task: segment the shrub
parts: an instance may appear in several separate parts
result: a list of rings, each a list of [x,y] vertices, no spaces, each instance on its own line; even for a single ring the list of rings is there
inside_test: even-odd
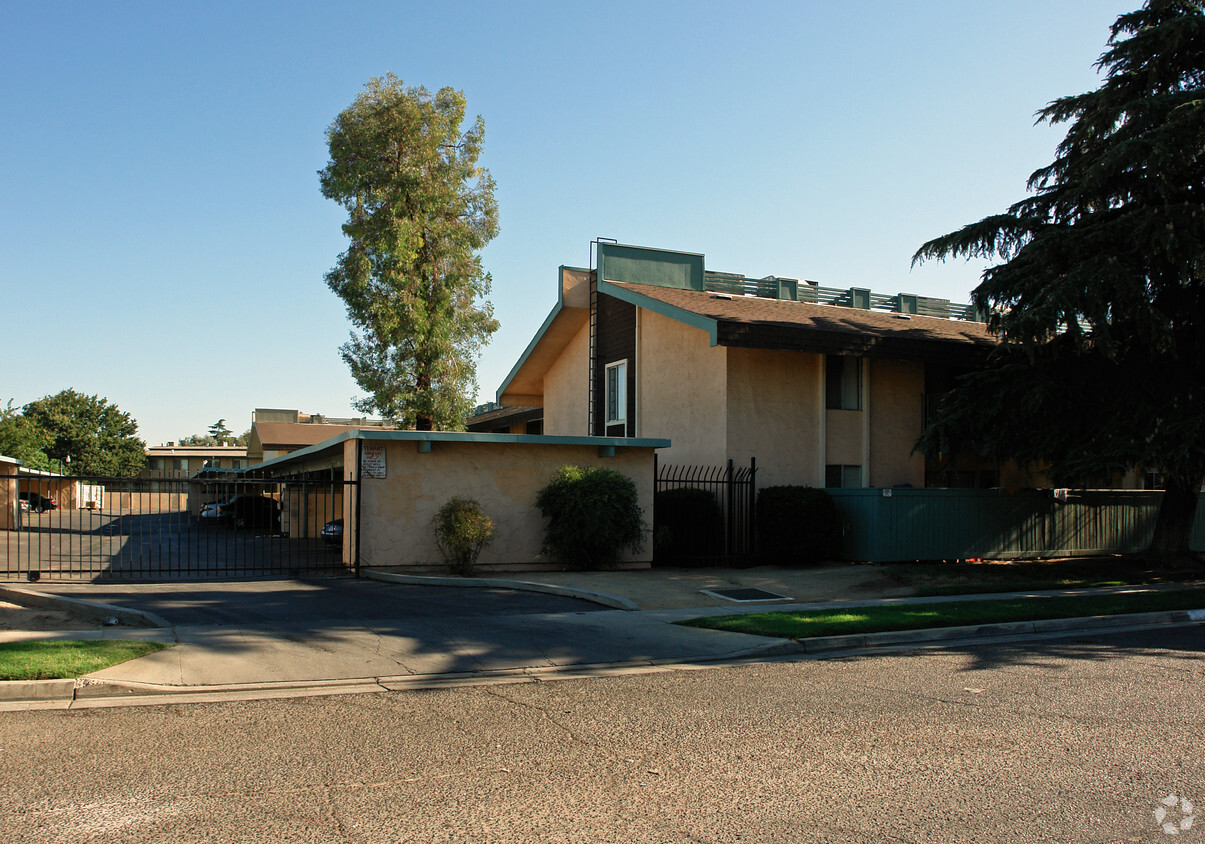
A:
[[[596,467],[565,466],[559,469],[550,483],[538,495],[536,504],[547,519],[544,536],[544,551],[573,568],[580,569],[599,568],[613,564],[625,549],[640,551],[647,528],[643,521],[635,482],[615,470]]]
[[[472,576],[478,556],[483,549],[492,539],[494,524],[475,499],[456,496],[444,504],[433,518],[436,541],[443,558],[454,573],[463,576]]]
[[[655,498],[655,519],[656,525],[655,548],[659,561],[686,560],[716,554],[717,543],[722,550],[723,534],[723,514],[714,494],[708,490],[694,487],[679,487],[657,492]]]
[[[759,552],[764,562],[783,565],[807,565],[831,558],[837,553],[840,530],[839,515],[832,497],[822,489],[800,486],[775,486],[759,490],[756,511]]]

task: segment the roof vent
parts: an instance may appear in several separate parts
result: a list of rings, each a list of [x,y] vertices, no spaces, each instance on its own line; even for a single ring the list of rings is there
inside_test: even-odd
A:
[[[733,298],[730,294],[722,293],[712,293],[710,298],[715,299],[731,300]]]

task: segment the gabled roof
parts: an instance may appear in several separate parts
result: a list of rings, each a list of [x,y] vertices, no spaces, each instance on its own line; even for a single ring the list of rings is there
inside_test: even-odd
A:
[[[539,406],[543,401],[543,376],[589,319],[589,284],[591,270],[562,266],[558,272],[557,302],[497,392],[498,401],[504,405]]]
[[[970,362],[996,345],[998,341],[975,316],[971,307],[909,294],[882,296],[863,289],[839,290],[819,287],[816,283],[772,276],[757,280],[734,274],[707,272],[702,255],[608,243],[597,243],[598,270],[561,267],[557,303],[497,392],[498,402],[510,405],[537,405],[543,403],[543,380],[550,368],[590,318],[590,280],[597,275],[596,291],[704,331],[713,345],[943,362]]]

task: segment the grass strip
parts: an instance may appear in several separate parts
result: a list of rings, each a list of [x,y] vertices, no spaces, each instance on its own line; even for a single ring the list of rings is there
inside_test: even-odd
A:
[[[1014,599],[915,604],[882,605],[824,610],[769,612],[699,618],[678,622],[684,625],[764,636],[800,639],[822,636],[854,634],[1012,622],[1205,608],[1205,589],[1199,589],[1086,596],[1028,597]]]
[[[43,641],[0,642],[0,680],[32,680],[76,678],[171,646],[163,643],[140,641],[77,641],[73,640]]]
[[[913,587],[916,596],[932,596],[1047,589],[1086,588],[1120,585],[1136,585],[1183,582],[1201,579],[1205,574],[1204,567],[1187,569],[1181,566],[1162,566],[1146,561],[1120,556],[1049,561],[979,562],[948,562],[888,564],[881,567],[885,573],[903,585]]]

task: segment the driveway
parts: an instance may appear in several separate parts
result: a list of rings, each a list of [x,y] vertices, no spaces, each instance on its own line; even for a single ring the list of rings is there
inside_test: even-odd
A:
[[[174,626],[151,636],[178,641],[176,647],[94,673],[91,678],[154,688],[337,682],[369,679],[387,687],[429,677],[470,674],[479,678],[492,672],[538,671],[571,667],[727,658],[766,644],[760,637],[676,626],[649,614],[610,609],[579,599],[506,589],[418,586],[339,578],[229,583],[42,585],[41,591],[155,613]],[[148,631],[114,629],[113,635],[147,639]]]
[[[318,578],[310,579],[201,583],[113,584],[51,584],[38,591],[116,605],[157,615],[175,626],[222,625],[279,627],[285,629],[443,618],[475,619],[553,613],[582,613],[603,610],[600,605],[583,600],[516,590],[399,585],[363,579],[341,578]]]

